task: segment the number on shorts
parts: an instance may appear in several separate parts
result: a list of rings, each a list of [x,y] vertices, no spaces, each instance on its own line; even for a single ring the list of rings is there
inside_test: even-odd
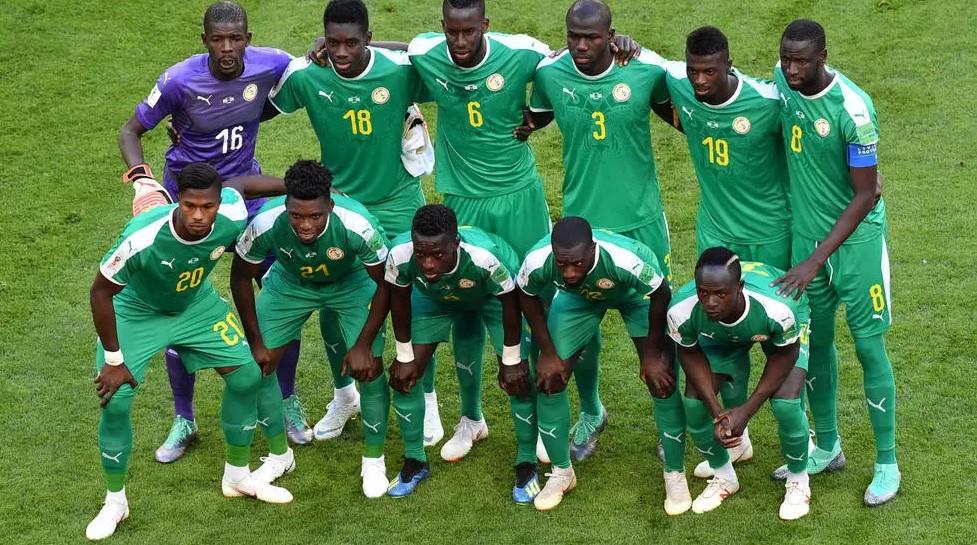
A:
[[[219,333],[223,341],[229,346],[233,346],[239,343],[241,339],[244,335],[243,330],[236,316],[232,311],[226,315],[225,319],[214,324],[213,331]]]
[[[873,310],[877,313],[882,312],[885,307],[885,300],[883,288],[880,284],[875,284],[870,287],[869,292],[872,300]]]

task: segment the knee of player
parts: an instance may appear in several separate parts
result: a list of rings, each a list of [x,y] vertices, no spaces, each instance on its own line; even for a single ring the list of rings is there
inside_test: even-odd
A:
[[[221,375],[225,382],[225,389],[238,393],[251,392],[258,389],[262,379],[262,374],[260,368],[256,362],[252,361],[221,373]]]
[[[804,419],[804,409],[798,396],[793,398],[772,398],[770,403],[775,418],[780,424],[787,423],[793,424],[799,417]]]

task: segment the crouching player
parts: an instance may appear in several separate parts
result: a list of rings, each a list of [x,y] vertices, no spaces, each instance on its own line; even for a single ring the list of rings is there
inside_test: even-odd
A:
[[[390,369],[390,385],[394,389],[393,402],[405,446],[405,459],[402,471],[391,483],[388,494],[395,497],[407,496],[430,473],[423,446],[423,423],[424,401],[422,389],[416,386],[439,343],[447,341],[454,326],[475,323],[488,329],[499,361],[498,383],[509,396],[517,442],[515,477],[512,496],[516,503],[529,504],[540,490],[536,464],[535,391],[523,350],[521,316],[515,282],[518,259],[513,249],[501,239],[474,227],[458,227],[455,213],[446,206],[434,204],[421,207],[414,216],[411,231],[396,238],[387,261],[386,280],[392,284],[391,311],[397,346],[397,356]],[[464,343],[482,343],[481,334],[471,338],[455,335],[455,352],[478,352],[482,346],[458,346]],[[451,457],[450,440],[441,451],[448,461]],[[478,426],[476,421],[463,417],[460,426]],[[468,435],[472,441],[487,435],[487,431]],[[458,369],[459,380],[465,380],[467,371]],[[472,447],[470,442],[462,448],[466,452]]]
[[[270,503],[289,503],[293,497],[287,490],[255,480],[248,467],[252,437],[259,423],[256,400],[260,390],[274,384],[261,381],[261,372],[248,349],[238,318],[207,278],[228,246],[232,246],[244,229],[247,215],[244,199],[282,192],[281,180],[257,176],[229,180],[222,189],[219,173],[206,163],[190,163],[177,178],[179,203],[159,206],[132,218],[111,250],[104,256],[91,290],[91,305],[98,338],[95,381],[102,406],[98,435],[100,456],[108,490],[103,508],[85,529],[88,540],[108,538],[130,513],[124,487],[132,443],[131,408],[150,359],[170,345],[179,348],[186,371],[214,368],[226,383],[220,412],[226,449],[222,491],[226,497],[251,496]],[[281,422],[281,402],[277,403],[277,419]]]
[[[558,221],[551,234],[544,237],[526,256],[518,276],[521,305],[541,350],[536,370],[536,380],[539,391],[537,408],[539,432],[553,465],[549,480],[533,502],[538,510],[552,509],[560,503],[564,494],[576,486],[576,477],[570,462],[569,441],[570,406],[566,386],[570,376],[584,360],[578,354],[596,334],[607,309],[618,309],[638,353],[641,377],[656,400],[670,397],[675,388],[674,349],[666,334],[666,314],[670,297],[670,289],[654,254],[648,247],[632,239],[606,231],[593,231],[585,219],[571,216]],[[680,467],[678,471],[666,472],[666,512],[683,512],[691,502],[684,473]],[[558,288],[546,318],[540,296],[552,284]],[[677,425],[659,429],[679,442],[684,440],[684,424],[679,420]],[[662,408],[656,402],[656,412]]]
[[[705,489],[692,503],[693,512],[702,513],[715,509],[729,496],[736,493],[740,487],[727,451],[738,444],[750,419],[768,399],[778,424],[782,452],[786,459],[789,472],[784,500],[779,509],[780,519],[795,520],[809,513],[810,493],[807,470],[808,446],[808,425],[801,398],[808,362],[809,307],[805,296],[797,300],[779,295],[770,284],[784,272],[758,262],[741,262],[728,248],[714,247],[703,252],[695,268],[695,280],[679,289],[668,313],[669,333],[679,346],[678,354],[687,379],[685,405],[689,433],[714,472]],[[758,384],[745,403],[724,411],[715,398],[720,386],[727,381],[736,381],[749,372],[751,346],[759,342],[768,359]]]
[[[388,308],[389,291],[382,278],[388,250],[385,235],[377,220],[357,201],[331,192],[332,174],[316,161],[301,160],[290,167],[285,176],[287,195],[271,200],[262,207],[238,241],[231,273],[232,291],[252,353],[266,375],[274,379],[274,371],[288,343],[300,337],[302,327],[314,311],[319,311],[319,326],[331,365],[360,382],[364,446],[361,468],[363,494],[373,499],[386,493],[387,481],[383,452],[388,418],[389,398],[381,360],[385,336],[381,330]],[[278,456],[273,452],[255,474],[267,483],[290,470],[295,464],[291,451]],[[261,263],[270,252],[277,260],[265,276],[256,302],[252,282],[261,275]],[[261,403],[281,403],[281,397],[261,399]]]

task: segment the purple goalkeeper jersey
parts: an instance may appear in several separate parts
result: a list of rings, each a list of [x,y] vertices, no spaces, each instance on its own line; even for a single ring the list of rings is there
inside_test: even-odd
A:
[[[198,54],[170,67],[160,76],[148,97],[136,107],[135,116],[146,129],[153,128],[168,115],[180,136],[180,145],[171,145],[167,151],[164,172],[164,186],[176,199],[176,177],[188,163],[205,162],[213,165],[223,178],[260,173],[260,166],[255,157],[255,148],[261,115],[269,92],[284,73],[293,57],[279,49],[251,46],[244,51],[244,72],[232,81],[219,80],[211,74],[208,65],[209,54]],[[265,199],[255,199],[247,202],[249,211],[253,214]]]

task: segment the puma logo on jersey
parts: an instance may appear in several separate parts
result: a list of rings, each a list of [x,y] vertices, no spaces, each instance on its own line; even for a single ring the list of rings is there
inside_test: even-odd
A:
[[[375,433],[380,433],[378,429],[382,422],[378,422],[374,424],[371,424],[364,419],[363,420],[363,425],[370,429]]]
[[[870,398],[866,398],[866,401],[869,406],[883,413],[886,413],[886,410],[884,406],[885,399],[887,398],[883,397],[877,403],[873,403],[873,402]]]
[[[196,99],[204,102],[209,106],[211,106],[210,98],[211,99],[213,95],[209,95],[205,97],[198,95],[197,94]]]
[[[445,91],[448,91],[448,82],[440,79],[441,78],[435,78],[436,82],[443,87]]]
[[[538,428],[540,434],[546,435],[556,439],[555,433],[556,427],[551,428],[548,432],[542,428]]]
[[[785,107],[786,107],[788,102],[790,99],[791,98],[787,96],[782,93],[781,92],[780,97],[783,102]]]
[[[279,250],[284,254],[287,255],[289,259],[293,259],[293,255],[294,249],[289,249],[281,248],[280,246]]]
[[[161,85],[165,85],[171,78],[168,71],[166,71],[163,76],[163,80]]]
[[[321,90],[319,92],[318,90],[318,95],[323,97],[327,99],[330,103],[333,103],[333,97],[334,91],[332,92],[327,93]]]
[[[527,424],[531,424],[532,422],[533,415],[531,413],[528,417],[524,417],[517,412],[513,412],[516,418],[526,423]]]
[[[120,451],[120,452],[113,456],[112,456],[107,453],[103,451],[102,450],[101,455],[101,456],[106,459],[114,461],[116,463],[121,464],[120,457],[124,453]]]
[[[687,115],[689,119],[693,119],[694,110],[692,110],[684,106],[683,105],[682,110],[686,115]]]
[[[576,95],[575,94],[575,88],[571,90],[563,86],[562,91],[562,92],[567,95],[572,99],[570,100],[576,101],[577,99]]]
[[[712,339],[714,339],[714,333],[700,332],[700,335],[707,338]]]
[[[402,418],[402,419],[410,424],[411,420],[412,413],[407,413],[406,415],[401,413],[395,408],[394,407],[394,412],[396,413],[398,417]]]
[[[468,372],[470,376],[473,376],[473,368],[477,361],[470,362],[467,366],[463,363],[459,361],[455,361],[455,366],[459,369],[464,370]]]
[[[172,270],[174,270],[173,263],[175,260],[175,258],[171,258],[169,261],[163,260],[160,261],[160,264],[168,267]]]
[[[671,436],[668,432],[662,431],[662,436],[666,438],[674,441],[680,443],[682,442],[682,437],[684,436],[684,432],[680,433],[676,436]]]

